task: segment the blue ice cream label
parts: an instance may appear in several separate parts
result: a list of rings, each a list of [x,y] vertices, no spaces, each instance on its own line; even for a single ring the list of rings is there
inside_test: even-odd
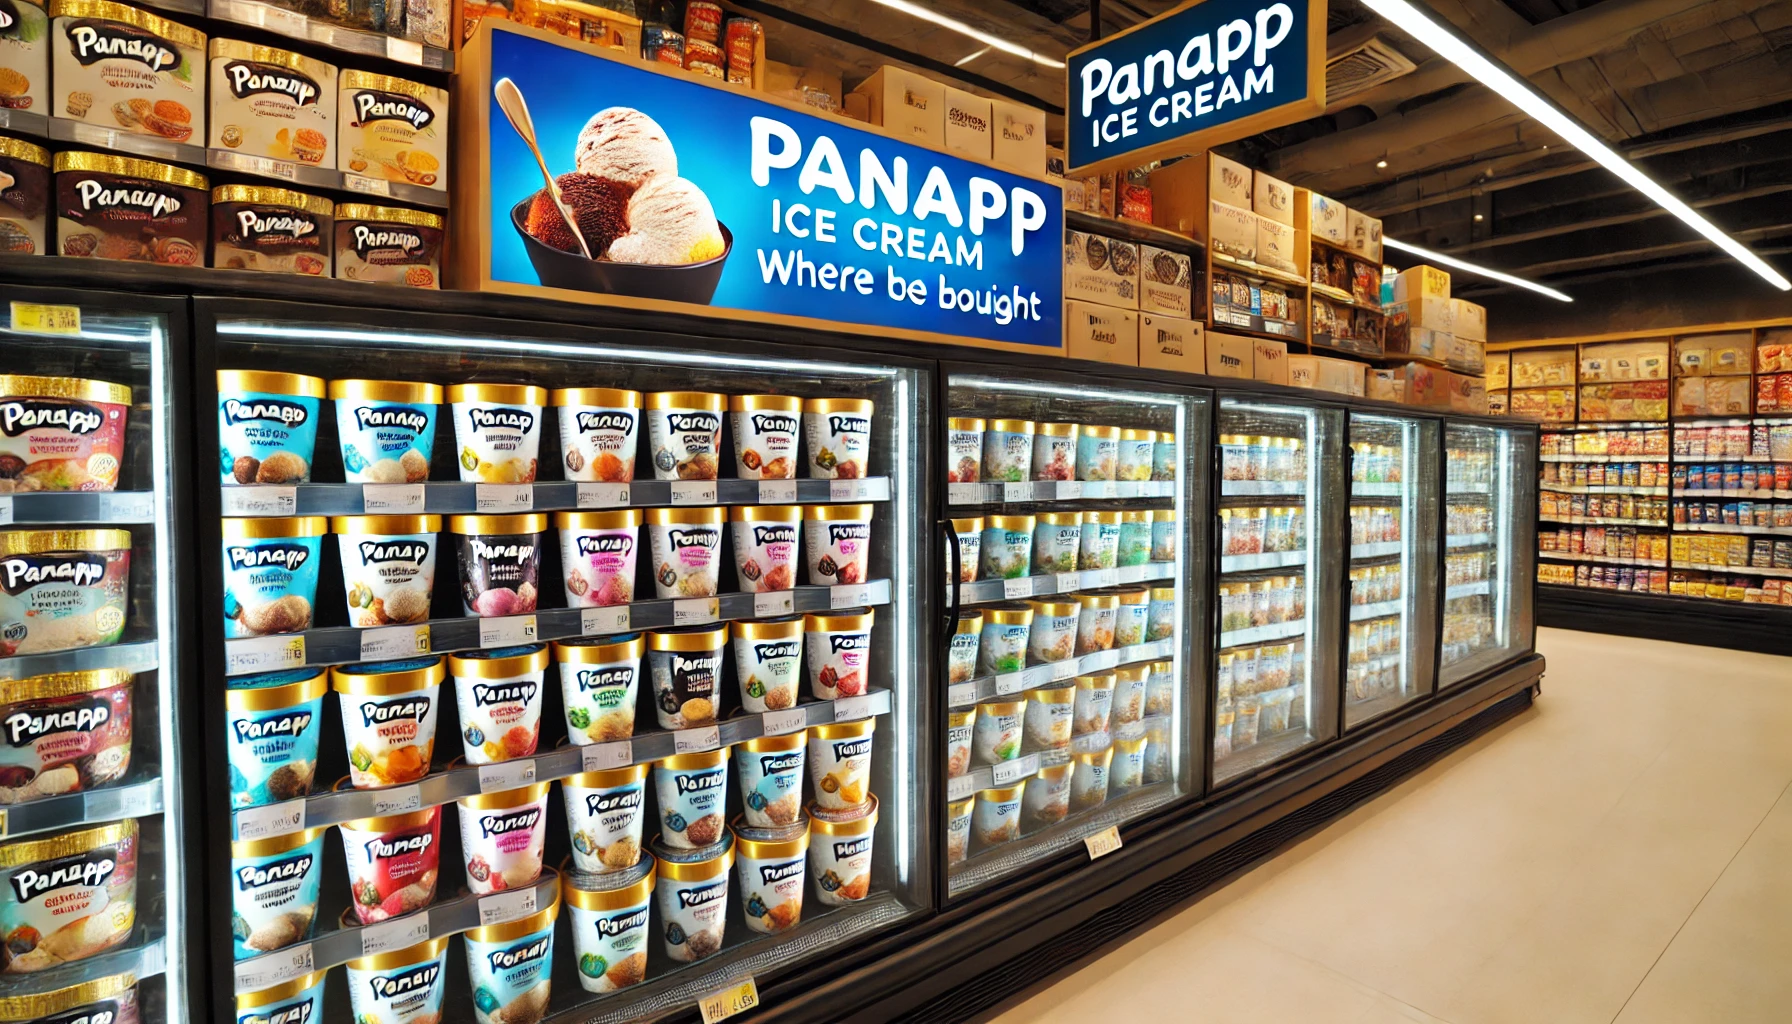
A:
[[[238,1010],[234,1024],[322,1024],[324,996],[327,977],[320,973],[317,982],[291,997],[274,1003]]]
[[[476,1018],[480,1024],[506,1024],[511,1021],[539,1020],[546,1006],[552,966],[553,927],[551,923],[545,929],[520,937],[492,943],[477,941],[468,935],[464,937]]]
[[[270,538],[227,540],[223,544],[225,629],[227,637],[236,638],[303,631],[311,625],[317,587],[321,537],[278,537]]]
[[[1151,479],[1161,481],[1174,481],[1177,475],[1177,447],[1175,442],[1159,440],[1153,446]]]
[[[320,399],[313,397],[255,392],[225,393],[219,395],[219,423],[221,484],[228,485],[261,483],[294,484],[308,481],[315,447]]]
[[[308,794],[314,776],[321,725],[322,694],[315,698],[279,708],[259,710],[228,709],[227,744],[233,807],[246,807],[298,798]],[[231,690],[291,685],[317,676],[318,670],[302,669],[259,674],[232,681]]]
[[[340,398],[335,400],[338,430],[346,481],[352,483],[396,483],[419,482],[427,479],[435,432],[436,405],[432,403],[405,403],[364,398]]]
[[[315,921],[322,872],[321,866],[324,835],[321,829],[313,839],[293,849],[260,857],[232,857],[231,882],[234,950],[237,960],[260,955],[309,938]]]
[[[671,846],[692,849],[706,847],[722,838],[727,786],[727,764],[725,760],[714,768],[675,769],[656,767],[654,772],[656,792],[662,817],[664,841]]]
[[[743,799],[745,820],[749,825],[766,828],[788,826],[800,820],[806,747],[802,745],[787,751],[751,751],[744,743],[735,749],[736,766]]]

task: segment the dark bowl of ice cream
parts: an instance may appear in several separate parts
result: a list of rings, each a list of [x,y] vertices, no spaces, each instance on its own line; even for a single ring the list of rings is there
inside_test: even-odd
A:
[[[663,265],[587,259],[576,251],[562,251],[532,236],[526,226],[533,195],[514,205],[511,219],[542,285],[550,287],[708,305],[718,287],[726,259],[732,249],[732,234],[725,224],[718,224],[724,244],[721,254],[709,259],[690,263]]]

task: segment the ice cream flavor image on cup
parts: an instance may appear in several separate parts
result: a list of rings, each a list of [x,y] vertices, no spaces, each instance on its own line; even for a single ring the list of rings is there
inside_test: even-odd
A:
[[[325,382],[320,378],[294,374],[252,370],[220,370],[217,375],[221,482],[225,486],[255,484],[295,484],[309,481],[314,453],[320,400],[325,396]]]
[[[131,534],[123,529],[51,529],[0,532],[0,657],[117,644],[124,631],[130,585]]]
[[[1110,785],[1115,789],[1129,789],[1141,784],[1147,755],[1148,739],[1143,735],[1132,738],[1116,739],[1114,745],[1115,755],[1110,764]]]
[[[1167,509],[1151,510],[1151,545],[1150,562],[1170,562],[1175,560],[1177,548],[1177,537],[1176,514],[1174,510]]]
[[[963,583],[975,582],[978,577],[982,534],[984,523],[983,517],[970,517],[950,520],[958,548],[959,568],[958,582]]]
[[[1145,642],[1149,609],[1149,589],[1130,590],[1118,593],[1119,602],[1114,629],[1114,647],[1126,647]]]
[[[1009,579],[1025,577],[1030,573],[1036,519],[1035,515],[996,515],[986,517],[981,545],[979,579]]]
[[[948,804],[947,841],[947,862],[949,866],[963,862],[968,854],[975,795]]]
[[[1038,599],[1026,602],[1033,612],[1028,638],[1027,656],[1031,663],[1045,663],[1065,661],[1073,656],[1080,606],[1074,599]]]
[[[1144,566],[1151,558],[1151,512],[1144,510],[1121,511],[1121,519],[1116,549],[1115,566]]]
[[[641,660],[647,644],[642,634],[629,634],[611,637],[570,639],[553,643],[553,657],[557,663],[569,740],[580,745],[629,739],[634,733]]]
[[[1117,564],[1122,512],[1088,511],[1083,513],[1083,518],[1077,568],[1081,570],[1093,570],[1114,568]]]
[[[804,618],[805,657],[812,695],[819,700],[832,700],[844,696],[860,696],[868,691],[868,677],[874,610],[839,614],[807,614]]]
[[[816,805],[827,812],[859,807],[870,797],[869,778],[876,719],[868,718],[857,721],[814,726],[808,730],[808,763],[814,785]]]
[[[243,959],[279,949],[310,937],[315,923],[322,871],[322,852],[325,829],[315,828],[257,841],[231,843],[231,868],[232,926],[235,958]]]
[[[446,396],[452,407],[460,478],[464,482],[505,483],[533,482],[537,478],[542,412],[548,396],[547,390],[533,385],[479,383],[450,385]]]
[[[1116,460],[1115,479],[1125,481],[1149,481],[1152,477],[1157,431],[1146,429],[1125,428],[1121,430]]]
[[[1012,786],[988,789],[978,792],[972,816],[972,832],[984,846],[1002,845],[1017,839],[1020,834],[1021,805],[1028,780],[1023,780]]]
[[[743,592],[754,593],[787,590],[795,586],[796,570],[800,553],[799,538],[802,528],[803,506],[733,506],[729,512],[739,586]]]
[[[952,711],[948,715],[947,752],[947,774],[948,778],[961,776],[970,769],[972,735],[978,710],[974,707]]]
[[[549,518],[543,512],[508,515],[450,515],[449,531],[457,536],[460,586],[464,613],[470,616],[490,617],[532,613],[538,608],[542,538]]]
[[[1074,685],[1075,699],[1073,726],[1074,734],[1079,736],[1106,731],[1109,725],[1117,677],[1112,673],[1078,676]]]
[[[700,392],[656,392],[646,396],[650,448],[656,478],[663,480],[715,480],[718,476],[722,413],[727,400],[723,394]]]
[[[465,652],[449,657],[449,668],[455,684],[466,763],[478,765],[528,756],[536,751],[539,742],[544,673],[550,657],[545,643]]]
[[[743,710],[754,713],[787,709],[796,706],[799,697],[804,636],[804,619],[798,615],[785,618],[730,624],[730,631]]]
[[[601,994],[622,990],[645,981],[648,965],[648,944],[651,934],[651,902],[657,880],[656,863],[649,854],[638,871],[608,875],[562,874],[561,898],[571,917],[574,948],[580,984],[586,991]]]
[[[575,774],[562,780],[561,787],[565,803],[574,864],[578,871],[593,874],[612,873],[633,867],[641,860],[647,764]]]
[[[554,930],[560,907],[558,891],[548,907],[531,915],[505,923],[475,928],[463,933],[475,1019],[480,1024],[535,1024],[546,1016],[551,990]]]
[[[279,1022],[306,1022],[323,1020],[328,971],[318,971],[272,987],[235,996],[236,1024],[275,1024]],[[134,1005],[132,1014],[118,1013],[113,1019],[113,1024],[137,1024]],[[135,976],[121,975],[115,979],[130,981],[131,999],[135,999]],[[77,1024],[80,1018],[76,1018],[55,1024]]]
[[[1023,742],[1023,726],[1028,700],[1020,700],[987,702],[979,705],[972,736],[972,754],[976,764],[995,764],[1020,758]]]
[[[1075,600],[1081,605],[1077,633],[1076,652],[1078,656],[1111,649],[1114,645],[1114,634],[1118,615],[1119,595],[1112,593],[1090,593],[1075,595]]]
[[[866,504],[804,506],[803,518],[809,583],[816,585],[846,585],[862,583],[868,578],[868,562],[874,505]]]
[[[1035,422],[1026,420],[996,419],[988,421],[983,433],[981,480],[1000,483],[1017,483],[1029,480],[1032,460],[1033,438],[1036,431]]]
[[[868,399],[806,399],[802,405],[810,478],[853,479],[867,476],[871,426],[875,403]]]
[[[947,454],[947,483],[975,483],[980,481],[985,420],[973,417],[952,417],[947,420],[948,437]]]
[[[222,519],[225,633],[229,638],[298,632],[309,629],[313,621],[322,537],[327,531],[327,520],[320,516],[284,518]]]
[[[51,376],[0,375],[0,493],[51,491],[113,491],[118,484],[132,389],[104,381]],[[13,140],[0,143],[0,166],[6,166],[7,147]],[[9,184],[0,193],[16,195]],[[5,46],[6,36],[0,33],[0,48]],[[0,219],[0,230],[12,223]]]
[[[1026,701],[1024,720],[1024,737],[1026,749],[1044,751],[1067,750],[1073,734],[1074,686],[1059,686],[1025,691]]]
[[[433,901],[439,876],[442,807],[436,806],[408,813],[347,821],[338,826],[347,862],[352,912],[360,924],[373,924],[422,909]]]
[[[1154,442],[1151,479],[1157,481],[1174,481],[1177,477],[1178,454],[1174,433],[1159,431]]]
[[[723,747],[716,750],[673,756],[654,763],[654,781],[663,830],[661,836],[666,845],[676,849],[695,850],[711,846],[724,836],[727,797],[729,748]]]
[[[1033,547],[1030,572],[1040,574],[1069,572],[1076,570],[1082,530],[1083,512],[1054,512],[1037,514],[1033,537]]]
[[[719,507],[704,508],[657,508],[646,510],[653,573],[657,597],[667,599],[716,596],[717,592],[724,525],[724,509]]]
[[[94,789],[122,778],[130,767],[133,726],[133,673],[116,667],[46,674],[0,682],[0,732],[7,742],[0,744],[0,805],[30,802],[39,798]]]
[[[1173,638],[1175,634],[1177,617],[1175,587],[1151,587],[1148,608],[1146,639],[1149,642]]]
[[[642,393],[633,390],[604,388],[555,389],[551,394],[552,404],[559,409],[559,426],[566,480],[623,483],[633,482],[642,404]]]
[[[226,695],[228,751],[233,808],[287,801],[309,794],[315,775],[318,745],[322,729],[322,703],[328,688],[328,671],[320,667],[279,671],[230,678]]]
[[[446,950],[451,936],[444,935],[407,948],[347,961],[345,971],[354,1022],[377,1021],[381,1024],[440,1024],[446,987]]]
[[[1024,604],[991,605],[984,610],[984,619],[979,646],[978,668],[979,674],[1001,674],[1018,672],[1025,668],[1035,610]]]
[[[1069,763],[1043,767],[1027,784],[1022,807],[1023,817],[1031,827],[1044,827],[1062,821],[1068,814],[1073,765]]]
[[[1118,668],[1114,671],[1115,685],[1111,702],[1113,723],[1117,725],[1125,725],[1140,721],[1144,716],[1149,670],[1147,665],[1131,665]]]
[[[1079,434],[1079,425],[1074,423],[1045,423],[1038,423],[1034,434],[1031,467],[1031,479],[1037,481],[1067,481],[1075,479],[1077,439]]]
[[[982,611],[967,611],[959,614],[954,632],[949,642],[948,657],[949,683],[958,683],[970,680],[977,674],[977,664],[983,620]]]
[[[1084,481],[1107,481],[1116,479],[1121,431],[1120,427],[1084,425],[1081,429],[1077,443],[1076,474],[1078,479]]]
[[[331,520],[332,531],[337,534],[350,625],[366,627],[423,622],[429,618],[434,582],[441,517],[437,515],[378,515],[336,517]]]
[[[1147,682],[1146,711],[1147,716],[1170,714],[1174,710],[1175,688],[1174,661],[1164,660],[1150,663]]]
[[[777,838],[754,829],[735,830],[734,852],[743,915],[749,931],[765,934],[778,933],[796,925],[801,919],[810,835],[810,823],[803,818],[799,806],[795,825],[776,834]]]
[[[428,774],[432,757],[441,686],[447,672],[443,657],[435,656],[388,662],[342,666],[331,669],[331,687],[337,692],[351,771],[350,778],[355,788],[374,788],[416,781]]]
[[[729,873],[734,859],[733,834],[723,831],[716,842],[696,851],[663,844],[658,838],[649,846],[657,860],[655,896],[664,951],[671,960],[684,963],[699,961],[719,951],[724,941],[728,906]]]
[[[0,844],[0,937],[0,971],[16,982],[20,974],[39,972],[93,956],[128,939],[136,921],[139,829],[134,818],[121,821],[36,836]]]
[[[1072,755],[1073,774],[1071,793],[1071,807],[1078,811],[1090,809],[1105,802],[1108,792],[1111,760],[1115,749],[1110,745],[1098,749],[1074,751]]]
[[[773,480],[792,479],[796,476],[798,443],[801,435],[803,401],[797,397],[774,395],[738,395],[728,397],[728,407],[731,415],[738,478],[753,480],[766,479]]]
[[[439,384],[376,380],[337,380],[329,382],[328,395],[334,402],[346,483],[386,484],[423,482],[429,478],[437,409],[445,393]]]
[[[718,717],[723,666],[730,625],[722,625],[681,632],[652,632],[647,634],[648,660],[657,720],[663,729],[681,729],[712,724]]]
[[[745,824],[758,829],[784,829],[800,821],[807,735],[804,729],[792,733],[754,738],[736,745],[734,749],[735,769],[741,790]]]
[[[457,803],[468,888],[477,895],[528,886],[541,876],[547,827],[548,782],[541,782],[511,790],[461,797]]]
[[[567,607],[599,607],[623,605],[633,602],[640,530],[644,515],[640,510],[624,509],[598,512],[558,512],[553,519],[560,538]]]

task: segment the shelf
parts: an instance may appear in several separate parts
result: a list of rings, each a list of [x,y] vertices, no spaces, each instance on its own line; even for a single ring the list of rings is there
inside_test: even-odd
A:
[[[48,117],[44,114],[3,107],[0,107],[0,129],[16,134],[29,136],[40,139],[48,137]]]
[[[1670,524],[1665,520],[1653,520],[1627,519],[1615,517],[1571,516],[1557,516],[1539,515],[1540,522],[1568,525],[1615,525],[1665,529]]]
[[[1688,523],[1675,523],[1672,528],[1673,532],[1691,532],[1715,534],[1740,534],[1778,536],[1792,538],[1792,528],[1721,523],[1717,524],[1705,523],[1698,524]]]
[[[410,65],[445,71],[454,71],[454,55],[451,51],[370,31],[355,29],[308,19],[304,14],[249,0],[210,0],[209,15],[215,19],[264,29],[272,33],[351,53],[380,57]]]
[[[1356,298],[1353,293],[1330,285],[1312,282],[1308,285],[1315,297],[1322,297],[1329,301],[1380,315],[1385,315],[1385,310],[1381,304],[1364,302]]]
[[[1729,488],[1691,490],[1682,488],[1674,491],[1673,496],[1678,498],[1701,499],[1722,497],[1727,498],[1771,499],[1792,500],[1792,490]]]
[[[1352,545],[1350,549],[1350,557],[1352,561],[1363,559],[1381,558],[1401,554],[1404,549],[1404,542],[1399,540],[1392,541],[1357,544]]]
[[[1670,456],[1666,453],[1654,454],[1618,455],[1544,454],[1539,456],[1540,461],[1547,462],[1591,463],[1658,462],[1670,461]],[[1674,457],[1673,461],[1689,461],[1686,457]],[[1700,459],[1691,461],[1704,461]]]
[[[1223,314],[1220,308],[1210,305],[1208,321],[1210,329],[1218,329],[1251,337],[1288,342],[1305,343],[1305,335],[1297,321],[1264,318],[1260,315],[1242,311],[1233,311],[1228,306]]]
[[[227,676],[312,665],[344,664],[589,636],[602,636],[640,630],[703,625],[718,622],[883,605],[890,602],[890,580],[877,580],[862,584],[829,587],[803,586],[787,591],[725,594],[715,598],[646,600],[620,606],[576,609],[542,609],[531,615],[439,619],[412,625],[367,628],[337,627],[224,641]]]
[[[502,513],[553,510],[851,502],[885,502],[891,497],[888,476],[841,480],[812,479],[769,481],[729,479],[714,481],[636,481],[628,485],[558,481],[525,484],[487,484],[453,481],[390,485],[328,484],[226,486],[221,489],[222,514],[228,517],[315,515]]]
[[[0,496],[0,525],[49,524],[143,524],[154,522],[157,502],[153,492],[40,492]]]
[[[1004,579],[986,580],[959,584],[959,601],[962,606],[1092,590],[1150,581],[1175,579],[1175,562],[1154,562],[1143,565],[1101,570],[1087,570]]]
[[[1490,497],[1495,493],[1490,484],[1483,483],[1481,484],[1470,484],[1452,485],[1446,487],[1445,496],[1446,501],[1452,499],[1482,499]]]
[[[989,482],[947,484],[947,502],[953,506],[967,506],[1035,502],[1070,501],[1100,499],[1173,498],[1176,493],[1176,481],[1031,481],[1015,483]]]
[[[167,967],[165,940],[158,924],[152,926],[142,923],[147,915],[140,910],[135,934],[121,947],[104,951],[89,957],[32,973],[8,975],[3,994],[8,999],[57,991],[99,979],[122,974],[134,975],[138,981],[162,975]],[[139,891],[140,908],[151,894]],[[84,1015],[77,1014],[73,1019],[80,1020]]]
[[[949,778],[946,785],[948,801],[957,801],[986,789],[1009,785],[1018,780],[1035,776],[1041,765],[1042,756],[1038,751],[997,765],[984,765],[973,767],[963,775]]]
[[[1407,486],[1404,481],[1384,482],[1352,481],[1351,486],[1351,497],[1403,497],[1408,493]]]
[[[1307,727],[1285,731],[1266,739],[1260,738],[1251,746],[1231,751],[1227,756],[1214,758],[1215,782],[1221,784],[1277,761],[1314,742],[1314,737]]]
[[[1214,268],[1230,270],[1245,276],[1253,276],[1263,280],[1273,281],[1297,287],[1309,287],[1309,282],[1299,274],[1270,267],[1217,252],[1211,252],[1211,262]]]
[[[1667,561],[1643,558],[1600,555],[1544,550],[1538,550],[1538,557],[1542,559],[1600,564],[1608,564],[1657,568],[1667,568]]]
[[[1093,653],[1059,662],[1035,665],[1015,673],[981,676],[948,687],[948,704],[954,708],[960,708],[1073,679],[1081,675],[1108,671],[1120,666],[1170,659],[1177,653],[1177,643],[1173,638]]]
[[[1342,357],[1367,361],[1372,363],[1385,357],[1385,352],[1379,347],[1365,340],[1351,339],[1341,342],[1331,335],[1312,335],[1306,342],[1310,350],[1332,353]]]
[[[1350,606],[1350,621],[1357,622],[1389,617],[1402,614],[1404,610],[1404,601],[1396,600]]]
[[[1603,495],[1609,494],[1618,495],[1667,496],[1669,490],[1667,486],[1613,485],[1580,485],[1540,482],[1539,489],[1559,493]]]
[[[47,137],[55,141],[96,147],[107,151],[196,167],[206,167],[206,151],[204,146],[178,142],[162,137],[135,134],[121,129],[104,127],[60,117],[48,117],[47,122]]]
[[[45,674],[113,668],[137,673],[153,670],[158,666],[158,651],[156,641],[141,641],[100,647],[93,647],[57,652],[0,658],[0,680],[25,678]]]
[[[206,149],[204,160],[208,168],[272,179],[311,189],[322,189],[390,199],[409,204],[445,209],[449,206],[449,193],[444,189],[431,188],[296,162],[249,155],[227,150]]]
[[[65,829],[91,822],[103,822],[156,815],[163,811],[163,785],[159,777],[144,780],[55,796],[0,807],[0,836],[9,839],[47,831]]]
[[[1770,456],[1746,455],[1742,456],[1677,454],[1670,457],[1673,463],[1754,463],[1759,464],[1792,462],[1792,459],[1775,459]]]
[[[1291,551],[1221,556],[1220,562],[1220,574],[1227,574],[1295,566],[1304,566],[1307,559],[1307,551],[1303,548]]]
[[[1125,218],[1108,217],[1075,210],[1065,210],[1065,227],[1078,231],[1121,238],[1190,256],[1198,259],[1205,247],[1199,240],[1158,226]]]
[[[1271,481],[1223,480],[1220,486],[1221,497],[1250,496],[1305,496],[1306,484],[1305,480],[1291,481]]]
[[[1446,537],[1446,549],[1452,549],[1482,546],[1491,544],[1491,534],[1485,533],[1474,533],[1476,534],[1456,535],[1452,534]]]
[[[1057,823],[997,847],[981,849],[963,862],[951,867],[948,881],[949,895],[954,897],[983,885],[1006,877],[1073,849],[1080,849],[1088,837],[1139,819],[1177,799],[1179,795],[1173,783],[1166,781],[1149,783],[1123,790],[1111,789],[1107,800],[1096,807],[1075,813]]]
[[[1704,416],[1678,416],[1673,419],[1676,424],[1692,424],[1734,426],[1752,426],[1756,416],[1738,416],[1706,415]],[[1742,373],[1733,375],[1705,375],[1709,376],[1726,376],[1733,377],[1748,376]]]
[[[566,745],[533,756],[479,766],[460,764],[410,784],[373,789],[344,789],[314,794],[287,802],[234,810],[231,834],[238,840],[261,839],[368,817],[393,814],[442,805],[460,798],[558,779],[588,771],[648,763],[678,754],[718,749],[761,737],[839,721],[854,721],[890,713],[893,704],[890,690],[876,690],[864,695],[801,704],[795,709],[732,717],[711,727],[642,733],[631,739],[586,745]]]
[[[1286,639],[1302,638],[1306,635],[1310,624],[1305,619],[1276,623],[1219,633],[1217,647],[1221,649],[1258,645]]]
[[[180,14],[202,16],[205,12],[206,5],[204,0],[143,0],[144,5]]]
[[[1445,592],[1445,600],[1454,600],[1467,597],[1486,595],[1490,592],[1490,585],[1488,579],[1446,586]]]
[[[1674,568],[1721,573],[1766,576],[1782,578],[1792,578],[1792,568],[1757,567],[1686,562],[1676,562]]]

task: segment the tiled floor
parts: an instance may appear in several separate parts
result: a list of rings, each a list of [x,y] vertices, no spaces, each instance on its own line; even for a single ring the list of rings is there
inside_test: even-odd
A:
[[[1085,1024],[1123,1008],[1128,1018],[1210,1022],[1528,1024],[1686,1024],[1792,1022],[1792,659],[1547,629],[1538,640],[1549,664],[1537,705],[1223,889],[991,1018],[999,1024]]]

